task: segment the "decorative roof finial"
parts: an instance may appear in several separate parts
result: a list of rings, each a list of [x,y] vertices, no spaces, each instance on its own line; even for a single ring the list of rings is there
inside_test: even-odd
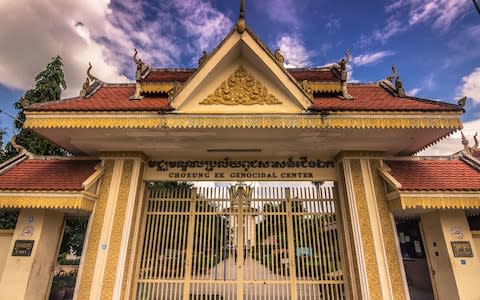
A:
[[[461,107],[463,108],[463,106],[464,108],[467,100],[467,97],[465,96],[463,97],[462,98],[458,100],[457,104]]]
[[[472,154],[478,149],[479,143],[477,136],[478,133],[475,133],[474,138],[475,144],[471,147],[470,145],[469,147],[469,142],[468,140],[463,133],[463,131],[461,131],[462,140],[462,144],[464,147],[463,152],[464,152],[470,155],[474,155]]]
[[[404,90],[402,81],[400,79],[399,75],[397,74],[397,70],[394,64],[393,63],[391,67],[392,69],[392,73],[391,75],[386,77],[383,81],[393,93],[395,93],[397,96],[402,97],[406,96],[405,90]]]
[[[87,76],[80,92],[80,97],[86,97],[90,91],[102,84],[103,82],[91,74],[90,72],[92,68],[92,65],[89,61],[89,66],[87,70]]]
[[[203,50],[202,55],[199,60],[198,62],[199,66],[202,66],[204,64],[208,57],[208,54],[205,50],[204,52]]]
[[[246,28],[245,15],[245,1],[243,0],[241,0],[240,5],[240,12],[239,19],[237,23],[237,30],[239,33],[243,33],[244,32]]]
[[[392,75],[389,76],[385,79],[391,82],[392,84],[397,77],[397,72],[396,68],[394,64],[393,63],[391,67],[393,72]]]
[[[274,53],[274,56],[277,62],[282,66],[284,66],[285,60],[284,56],[281,53],[279,48],[277,48]]]
[[[136,80],[140,80],[145,73],[151,68],[136,56],[139,54],[136,48],[134,48],[134,52],[133,59],[137,66],[135,75],[136,79]]]

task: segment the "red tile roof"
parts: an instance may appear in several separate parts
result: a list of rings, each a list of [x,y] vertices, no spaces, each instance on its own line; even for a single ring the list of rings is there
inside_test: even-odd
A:
[[[27,159],[10,169],[0,174],[0,190],[50,190],[73,191],[78,191],[83,190],[82,183],[91,175],[95,172],[94,167],[100,162],[91,160],[49,160]]]
[[[196,70],[194,69],[176,70],[178,69],[152,69],[142,81],[151,82],[173,82],[177,81],[179,82],[183,82],[187,81],[190,77]]]
[[[349,85],[349,93],[355,98],[352,100],[343,100],[335,96],[315,97],[311,110],[344,111],[462,111],[462,108],[456,105],[410,97],[406,97],[402,98],[393,96],[383,88],[376,84],[366,84],[362,85]],[[140,100],[130,100],[129,97],[133,95],[136,87],[132,84],[115,85],[106,84],[88,98],[74,98],[37,104],[34,104],[26,108],[27,111],[152,111],[171,110],[167,97],[151,97],[147,96]]]
[[[340,81],[340,79],[329,69],[321,68],[323,69],[287,69],[288,72],[299,82],[301,82],[305,80],[310,81],[322,81],[333,82]]]
[[[194,69],[185,69],[181,70],[171,69],[152,69],[142,81],[147,82],[175,82],[173,81],[183,82],[187,81],[190,77],[196,70]],[[286,69],[296,80],[300,82],[304,80],[313,81],[339,81],[339,78],[328,68],[316,68],[312,69]]]
[[[428,100],[411,97],[394,97],[382,87],[377,84],[364,84],[362,85],[348,85],[348,92],[355,98],[352,100],[344,100],[332,95],[328,96],[316,97],[313,102],[312,109],[317,110],[344,111],[432,111],[462,111],[462,108],[456,105],[447,103]]]
[[[28,111],[151,111],[170,110],[169,103],[167,97],[146,97],[141,100],[132,100],[128,99],[135,93],[135,84],[113,85],[107,85],[109,84],[103,86],[91,96],[87,98],[78,97],[57,101],[34,104],[26,109]]]
[[[480,172],[476,170],[462,161],[458,160],[416,160],[412,161],[386,161],[386,163],[391,169],[390,174],[402,185],[401,190],[480,190]]]

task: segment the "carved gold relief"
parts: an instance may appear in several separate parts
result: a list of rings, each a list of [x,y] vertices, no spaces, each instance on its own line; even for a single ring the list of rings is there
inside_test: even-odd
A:
[[[317,116],[237,116],[227,117],[205,116],[166,116],[162,118],[116,118],[113,114],[108,118],[52,118],[50,115],[43,118],[27,118],[24,127],[27,128],[157,128],[161,127],[164,128],[439,128],[458,129],[462,128],[462,124],[458,118],[422,119],[416,118],[338,118],[338,119],[333,116],[323,120]]]
[[[396,247],[397,247],[395,239],[396,230],[393,226],[390,217],[390,213],[388,203],[386,199],[385,189],[381,177],[376,171],[379,167],[380,164],[378,160],[370,160],[372,178],[378,211],[378,215],[380,219],[383,239],[388,267],[388,272],[390,277],[390,281],[392,285],[392,291],[395,296],[395,299],[401,300],[406,298],[404,286],[404,280],[402,276],[400,261]]]
[[[283,103],[277,98],[268,92],[267,88],[247,71],[241,64],[235,72],[216,89],[215,92],[199,103],[205,105],[216,105],[220,104],[227,105],[244,105],[265,104],[270,105]]]
[[[374,270],[378,270],[378,266],[373,237],[372,226],[368,209],[367,197],[360,160],[351,160],[351,171],[356,204],[363,249],[364,260],[366,265],[369,266],[367,273],[368,286],[371,299],[382,299],[381,286],[379,275],[380,274]]]
[[[81,197],[60,197],[52,196],[40,197],[32,195],[33,196],[13,196],[0,197],[0,208],[24,208],[59,209],[63,209],[78,210],[88,212],[92,212],[95,202],[90,200],[85,199]]]
[[[100,239],[105,213],[108,195],[112,178],[114,162],[113,160],[109,160],[104,163],[105,172],[103,176],[102,183],[100,188],[98,200],[96,202],[95,210],[89,222],[91,222],[91,226],[88,235],[89,237],[84,248],[84,258],[82,275],[79,279],[79,287],[77,297],[77,299],[90,299],[90,292],[92,284],[98,249],[99,249]]]
[[[471,195],[471,197],[464,197],[460,196],[450,197],[430,197],[400,196],[400,204],[402,209],[422,208],[425,209],[480,209],[480,197]]]
[[[114,219],[111,236],[109,243],[109,249],[107,261],[105,268],[101,295],[101,299],[112,299],[117,269],[119,261],[119,255],[121,251],[122,234],[124,229],[125,215],[127,210],[128,198],[130,187],[133,168],[133,160],[127,160],[124,164],[120,185],[120,190],[118,194],[118,198],[116,201],[115,212],[109,212],[114,214]]]

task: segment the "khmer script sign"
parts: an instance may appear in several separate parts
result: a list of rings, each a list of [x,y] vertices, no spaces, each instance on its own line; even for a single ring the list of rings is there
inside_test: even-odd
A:
[[[304,180],[310,181],[321,180],[332,180],[335,175],[335,164],[332,160],[310,159],[306,157],[301,157],[297,159],[293,158],[288,158],[284,160],[249,160],[224,158],[223,160],[152,160],[148,162],[148,168],[146,172],[146,180],[196,181],[197,180],[214,181],[218,180],[233,181],[255,181]]]

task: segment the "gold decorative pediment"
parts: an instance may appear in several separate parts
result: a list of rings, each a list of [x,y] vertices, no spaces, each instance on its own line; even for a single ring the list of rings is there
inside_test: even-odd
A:
[[[227,80],[223,81],[221,85],[215,90],[216,91],[198,104],[205,105],[216,105],[220,104],[227,105],[250,105],[261,104],[259,105],[268,104],[266,105],[282,104],[282,102],[276,97],[268,92],[267,88],[258,80],[254,77],[241,65],[240,65],[233,74],[231,74]]]

